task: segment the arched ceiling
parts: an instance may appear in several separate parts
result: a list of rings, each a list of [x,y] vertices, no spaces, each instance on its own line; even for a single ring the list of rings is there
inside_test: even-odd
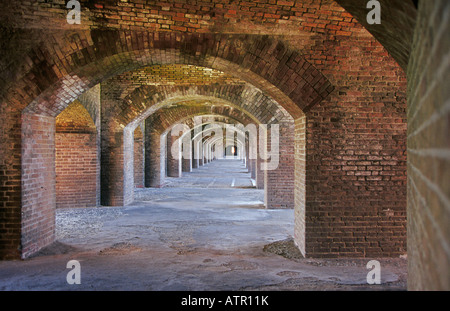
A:
[[[260,122],[271,123],[289,115],[282,106],[255,87],[232,75],[206,67],[180,64],[167,64],[150,66],[118,75],[109,79],[102,84],[103,93],[116,102],[124,101],[123,105],[113,108],[109,106],[109,110],[119,108],[123,111],[127,111],[133,106],[146,106],[146,102],[157,92],[170,93],[169,97],[177,96],[184,101],[183,105],[188,105],[189,99],[191,105],[195,106],[199,104],[198,100],[192,100],[192,96],[210,96],[210,101],[204,101],[205,105],[220,106],[234,105],[249,113]],[[171,102],[170,107],[178,103]]]
[[[109,87],[111,92],[115,92],[115,98],[124,99],[138,88],[145,85],[162,86],[172,86],[217,85],[245,85],[246,82],[236,77],[218,70],[213,69],[200,66],[180,64],[162,64],[160,65],[154,65],[127,72],[123,74],[115,76],[105,82]]]
[[[366,9],[346,1],[320,0],[282,1],[278,3],[246,1],[235,3],[214,3],[199,0],[196,7],[188,4],[162,3],[154,4],[131,0],[125,2],[112,0],[107,3],[93,5],[92,1],[82,1],[83,17],[81,25],[68,26],[65,17],[68,9],[61,3],[55,3],[50,11],[47,1],[39,0],[32,3],[2,3],[3,9],[0,13],[4,28],[17,29],[18,36],[11,36],[11,44],[21,42],[17,51],[6,53],[1,65],[21,63],[17,68],[11,68],[14,78],[1,76],[2,85],[14,83],[14,87],[1,88],[1,93],[4,97],[0,111],[7,109],[21,111],[26,107],[26,111],[55,116],[77,97],[90,88],[112,77],[127,75],[128,79],[120,93],[121,98],[129,98],[134,92],[136,85],[165,87],[163,98],[167,98],[167,86],[176,86],[200,66],[206,79],[208,69],[210,80],[199,88],[216,83],[223,88],[237,88],[246,85],[259,89],[262,95],[271,98],[296,118],[328,96],[334,89],[333,85],[340,76],[333,77],[339,57],[346,57],[341,50],[333,54],[333,47],[351,38],[370,38],[371,36],[350,12],[360,19]],[[407,41],[391,40],[392,50],[404,56],[409,49]],[[131,117],[138,118],[142,110],[120,111],[123,121],[131,122]],[[167,74],[157,71],[174,64],[178,66],[171,81],[166,81]],[[396,24],[388,21],[382,25],[393,33],[397,33]],[[329,43],[327,55],[321,55],[319,48]],[[415,15],[407,11],[405,15],[410,25]],[[389,51],[388,40],[396,37],[391,36],[381,41]],[[397,17],[399,10],[392,10],[391,22]],[[189,31],[193,25],[199,25],[194,34]],[[150,76],[154,77],[153,82],[142,82]],[[141,16],[137,14],[147,10],[149,15]],[[27,37],[25,29],[36,36]],[[32,29],[40,29],[39,33],[34,33]],[[155,18],[160,21],[152,24]]]
[[[238,122],[242,124],[247,124],[255,122],[249,115],[237,107],[225,106],[213,106],[210,102],[194,101],[188,101],[186,102],[182,102],[170,107],[165,107],[160,109],[148,117],[146,121],[146,126],[150,126],[154,132],[162,133],[175,124],[184,123],[191,127],[195,124],[192,119],[196,116],[215,116],[214,119],[219,119],[220,115],[222,120],[232,122]]]

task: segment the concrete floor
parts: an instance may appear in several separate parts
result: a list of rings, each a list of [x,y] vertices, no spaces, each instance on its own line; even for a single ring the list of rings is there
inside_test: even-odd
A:
[[[292,243],[294,215],[292,210],[267,210],[263,208],[263,191],[252,188],[252,180],[241,162],[236,160],[217,160],[179,178],[170,178],[166,187],[159,189],[137,189],[135,203],[125,207],[57,209],[56,224],[57,242],[33,258],[21,261],[0,261],[0,290],[200,290],[406,290],[407,260],[400,258],[380,259],[382,285],[368,285],[366,263],[372,259],[303,259]],[[66,280],[68,260],[79,260],[81,267],[81,285],[69,285]]]

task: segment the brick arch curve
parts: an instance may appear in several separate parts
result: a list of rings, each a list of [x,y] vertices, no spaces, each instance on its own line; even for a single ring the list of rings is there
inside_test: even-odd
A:
[[[145,85],[135,89],[123,101],[121,105],[115,105],[111,107],[109,114],[111,120],[115,120],[118,126],[130,126],[129,124],[133,122],[131,126],[135,126],[155,112],[166,105],[174,105],[181,101],[194,100],[210,101],[213,105],[230,106],[238,108],[258,122],[268,124],[279,121],[290,116],[286,110],[274,100],[256,88],[249,85],[215,85],[193,86],[153,86]]]
[[[230,73],[243,80],[261,89],[283,105],[294,118],[300,115],[302,110],[308,109],[328,96],[334,88],[326,77],[302,56],[300,52],[290,48],[280,40],[266,36],[169,33],[165,34],[140,32],[125,33],[118,30],[84,32],[81,36],[91,40],[83,41],[80,47],[64,58],[73,60],[72,64],[57,58],[57,53],[52,53],[53,58],[33,64],[30,70],[35,76],[35,81],[41,81],[39,85],[28,85],[29,95],[23,104],[18,107],[20,111],[26,107],[28,112],[36,111],[40,114],[53,115],[63,109],[65,105],[93,86],[114,75],[154,64],[191,64],[219,70]],[[10,92],[10,101],[21,97],[21,93]],[[86,50],[94,55],[87,56],[79,50]],[[56,66],[60,71],[56,72],[52,66]],[[132,44],[133,40],[143,44]],[[132,40],[126,40],[129,34]],[[63,68],[60,64],[67,64]],[[43,65],[46,70],[42,70]]]
[[[175,107],[165,108],[167,107],[160,108],[145,119],[146,125],[151,126],[153,131],[161,133],[165,131],[172,126],[172,124],[185,122],[187,120],[191,119],[195,116],[212,115],[223,116],[241,123],[246,124],[254,122],[260,122],[256,117],[244,109],[229,102],[219,102],[213,101],[206,103],[203,102],[212,98],[208,97],[198,96],[191,100],[183,101],[183,97],[177,97],[169,100],[177,103]]]
[[[214,160],[214,156],[221,155],[225,156],[226,152],[226,149],[229,145],[230,141],[226,139],[213,137],[208,137],[210,138],[206,138],[203,142],[203,146],[207,148],[207,146],[213,147],[214,146],[222,146],[222,153],[218,152],[216,148],[213,153],[212,151],[210,160]],[[233,145],[237,144],[235,145],[239,148],[237,149],[243,150],[244,148],[244,144],[240,141],[236,141]],[[240,160],[244,159],[243,158],[242,154],[240,154]]]

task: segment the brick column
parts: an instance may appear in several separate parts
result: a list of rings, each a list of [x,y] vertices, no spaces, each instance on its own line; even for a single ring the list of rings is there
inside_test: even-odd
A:
[[[166,175],[165,158],[166,148],[165,136],[159,133],[152,130],[151,126],[146,123],[145,138],[146,136],[145,145],[145,187],[161,187],[164,183],[165,173]]]
[[[306,239],[305,232],[306,222],[305,224],[306,207],[305,203],[306,197],[306,187],[305,183],[306,177],[306,117],[304,116],[295,121],[295,186],[295,190],[294,194],[295,198],[294,217],[294,242],[304,256],[306,255]]]
[[[251,175],[252,180],[253,179],[256,179],[256,167],[257,163],[256,159],[250,159],[249,162],[250,166],[249,164],[249,171]]]
[[[22,114],[22,198],[21,202],[22,206],[21,211],[22,216],[21,223],[21,244],[22,258],[28,257],[42,248],[52,243],[55,239],[55,218],[56,200],[55,177],[55,118],[34,114]]]
[[[199,166],[203,166],[205,164],[204,161],[203,145],[202,145],[201,141],[199,141],[197,147],[198,152],[198,156]]]
[[[182,141],[183,141],[182,148],[182,160],[181,158],[182,164],[182,172],[191,172],[193,167],[192,160],[193,162],[192,153],[193,153],[191,139],[191,133],[189,132],[184,135]]]
[[[124,204],[124,140],[123,129],[117,126],[116,127],[113,123],[108,126],[102,126],[101,133],[101,160],[101,204],[104,206],[120,206]]]
[[[140,188],[144,187],[144,146],[145,144],[144,139],[145,135],[142,135],[142,129],[138,126],[134,133],[134,183],[136,188]]]
[[[255,176],[254,178],[256,182],[256,188],[259,189],[264,189],[264,171],[262,168],[263,161],[262,161],[260,156],[258,155],[257,159],[252,161],[254,161],[254,168]]]
[[[208,154],[208,150],[206,144],[202,144],[203,154],[204,164],[208,164],[209,162]]]
[[[182,172],[181,149],[181,143],[180,136],[172,136],[170,131],[167,135],[167,142],[166,146],[167,150],[167,176],[172,177],[182,177]]]
[[[249,136],[247,132],[245,135],[245,151],[246,149],[245,156],[245,167],[246,167],[248,172],[250,172],[250,147]]]
[[[275,155],[272,155],[264,165],[268,168],[265,172],[265,180],[264,182],[266,198],[266,208],[272,209],[285,208],[294,209],[294,172],[295,168],[294,163],[294,122],[289,120],[284,120],[279,123],[279,144],[278,164],[275,160]],[[272,134],[274,134],[273,125],[268,127],[266,139],[266,144],[269,156],[272,152],[271,148],[272,142]]]
[[[196,159],[196,153],[195,151],[196,145],[195,141],[191,140],[191,157],[192,169],[200,167],[199,166],[199,162],[198,155]]]

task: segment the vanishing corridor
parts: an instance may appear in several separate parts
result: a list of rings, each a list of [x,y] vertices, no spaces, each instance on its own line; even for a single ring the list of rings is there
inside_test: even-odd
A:
[[[165,1],[134,0],[0,1],[0,290],[39,289],[221,290],[226,289],[450,290],[450,87],[450,0],[396,0],[187,0]],[[81,262],[82,284],[73,287],[66,284],[67,264],[71,259]],[[374,260],[376,282],[381,268],[381,286],[370,286],[367,264]]]

